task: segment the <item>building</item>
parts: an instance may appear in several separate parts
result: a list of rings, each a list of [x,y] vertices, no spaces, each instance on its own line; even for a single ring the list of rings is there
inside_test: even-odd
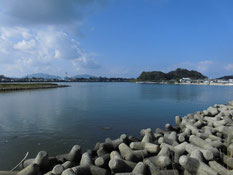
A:
[[[4,81],[5,79],[4,75],[0,75],[0,81]]]
[[[202,79],[198,79],[197,81],[196,79],[196,83],[204,83],[206,81]]]
[[[180,83],[192,83],[192,80],[189,78],[182,78],[181,80],[180,78]]]
[[[225,84],[230,82],[227,80],[220,79],[216,81],[219,83]]]

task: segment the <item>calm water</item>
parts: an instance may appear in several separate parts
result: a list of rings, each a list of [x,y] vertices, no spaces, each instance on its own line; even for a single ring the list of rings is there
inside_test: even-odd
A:
[[[65,88],[36,90],[30,91],[23,91],[4,93],[0,93],[0,169],[11,169],[23,158],[26,152],[30,151],[30,157],[34,157],[39,150],[47,150],[51,156],[61,153],[68,152],[74,144],[80,144],[84,148],[92,148],[97,141],[103,141],[106,137],[117,138],[123,133],[138,136],[140,129],[150,127],[154,129],[158,127],[162,127],[167,123],[174,123],[174,116],[178,115],[182,116],[199,110],[203,110],[216,103],[225,103],[233,99],[233,87],[213,86],[170,85],[143,84],[129,83],[69,83],[73,87]],[[104,130],[103,127],[110,127],[110,130]]]

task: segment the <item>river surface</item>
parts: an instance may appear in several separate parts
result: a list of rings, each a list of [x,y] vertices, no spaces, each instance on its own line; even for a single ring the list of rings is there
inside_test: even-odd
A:
[[[0,93],[0,170],[8,170],[12,168],[29,152],[29,157],[33,157],[41,150],[46,150],[50,156],[68,152],[74,144],[79,144],[84,149],[93,148],[96,142],[101,141],[108,137],[114,139],[118,137],[123,133],[129,135],[138,136],[141,129],[149,127],[155,129],[158,127],[163,128],[166,123],[174,123],[174,117],[177,115],[181,116],[198,111],[203,110],[214,104],[224,104],[228,101],[233,100],[233,87],[219,86],[176,85],[141,84],[133,83],[68,83],[72,87],[64,88],[33,90]]]

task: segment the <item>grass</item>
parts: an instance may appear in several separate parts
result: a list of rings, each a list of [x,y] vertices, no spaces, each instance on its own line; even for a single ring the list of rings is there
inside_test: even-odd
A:
[[[0,88],[8,88],[23,87],[36,87],[51,86],[55,86],[58,84],[46,83],[35,83],[31,84],[27,83],[21,83],[23,84],[19,83],[15,84],[16,83],[12,84],[11,83],[9,84],[0,84]]]
[[[65,85],[60,85],[53,83],[9,83],[7,84],[3,83],[5,84],[0,84],[0,91],[6,91],[15,90],[19,90],[36,89],[51,88],[62,87],[68,87]]]

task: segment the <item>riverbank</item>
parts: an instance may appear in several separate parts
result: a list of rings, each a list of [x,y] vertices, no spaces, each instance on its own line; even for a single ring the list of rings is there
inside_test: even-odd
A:
[[[61,85],[53,83],[16,83],[18,84],[14,83],[6,83],[8,84],[3,83],[5,84],[0,84],[0,92],[9,91],[27,90],[38,89],[55,88],[66,87],[70,87],[67,85]]]
[[[166,124],[164,130],[159,128],[155,129],[142,129],[140,133],[141,137],[139,138],[123,134],[117,139],[113,140],[106,138],[105,142],[99,143],[91,150],[82,151],[80,145],[74,145],[69,153],[58,155],[54,157],[49,157],[47,151],[40,151],[36,157],[31,159],[23,160],[19,165],[18,171],[12,171],[20,175],[39,174],[48,174],[77,175],[83,174],[96,175],[105,175],[109,174],[128,175],[144,174],[146,175],[159,174],[163,175],[168,174],[209,174],[213,175],[222,174],[233,174],[233,160],[232,156],[233,148],[233,101],[224,105],[220,104],[210,107],[206,110],[193,113],[187,115],[182,118],[178,116],[175,117],[175,127],[170,124]]]
[[[184,85],[198,85],[213,86],[233,86],[233,83],[225,83],[227,84],[221,83],[174,83],[160,82],[145,81],[136,81],[136,83],[140,83],[153,84],[169,84]]]

